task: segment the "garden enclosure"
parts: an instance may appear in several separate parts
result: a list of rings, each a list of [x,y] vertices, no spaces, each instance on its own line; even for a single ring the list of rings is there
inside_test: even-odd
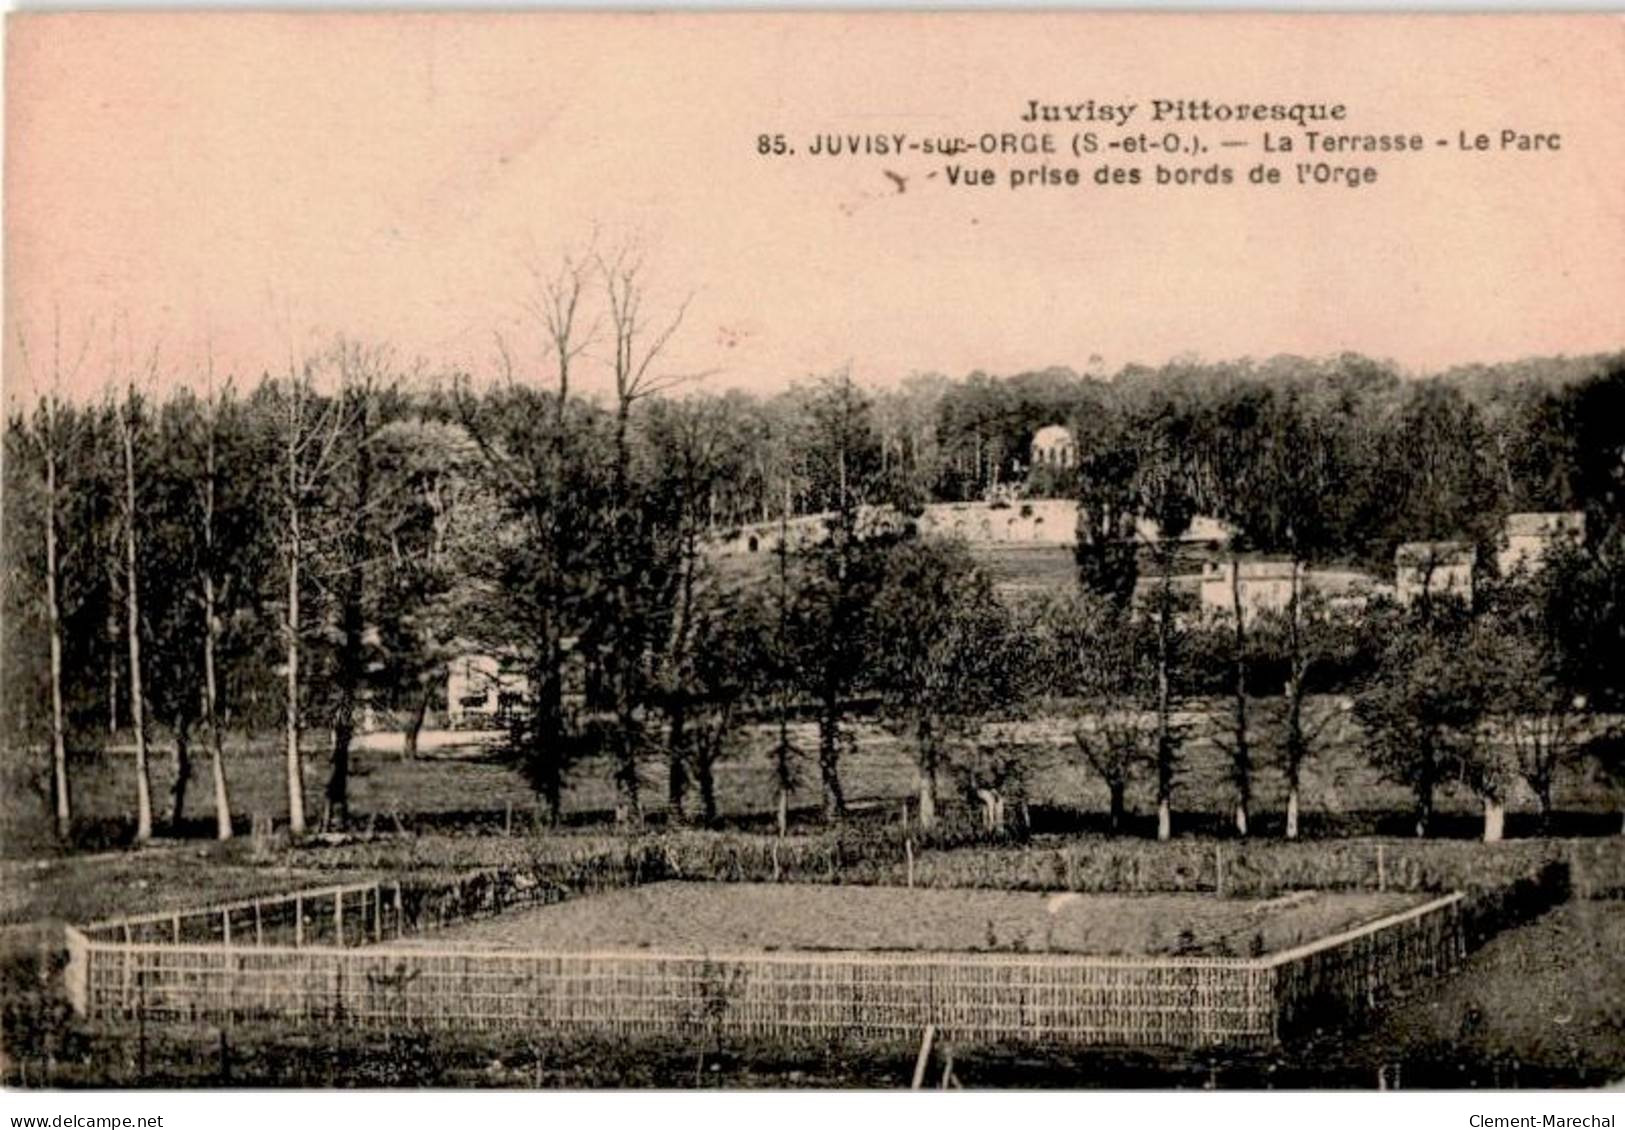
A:
[[[517,951],[428,944],[436,927],[663,877],[640,864],[568,868],[551,881],[512,871],[481,872],[452,881],[390,880],[311,890],[186,912],[145,915],[68,931],[68,983],[72,1007],[93,1022],[233,1025],[263,1023],[475,1031],[527,1029],[704,1038],[753,1037],[795,1042],[914,1040],[928,1024],[955,1041],[1196,1047],[1272,1045],[1305,1028],[1336,1024],[1457,965],[1470,935],[1464,895],[1452,893],[1323,939],[1261,957],[1113,957],[1044,953]]]

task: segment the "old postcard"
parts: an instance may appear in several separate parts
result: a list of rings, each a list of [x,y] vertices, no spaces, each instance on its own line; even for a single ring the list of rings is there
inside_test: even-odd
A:
[[[141,13],[13,14],[6,27],[3,610],[0,824],[7,1101],[61,1088],[1593,1089],[1625,1079],[1625,24],[1617,15],[1360,15],[1021,13]],[[1475,1107],[1473,1126],[1612,1126],[1613,1112],[1576,1102],[1542,1124]]]

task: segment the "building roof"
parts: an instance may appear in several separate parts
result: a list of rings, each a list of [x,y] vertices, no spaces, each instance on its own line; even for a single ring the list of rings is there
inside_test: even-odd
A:
[[[1059,424],[1051,424],[1038,429],[1034,434],[1032,441],[1032,447],[1045,448],[1062,444],[1070,444],[1074,442],[1074,437],[1068,428]]]

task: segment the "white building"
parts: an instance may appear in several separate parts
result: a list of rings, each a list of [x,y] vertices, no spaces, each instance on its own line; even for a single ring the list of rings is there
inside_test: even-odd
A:
[[[522,711],[530,690],[529,681],[514,663],[486,654],[466,654],[455,659],[448,665],[447,684],[448,725],[454,729],[497,727],[506,725],[516,712]]]
[[[1585,538],[1585,517],[1583,512],[1535,512],[1509,514],[1506,519],[1497,563],[1500,574],[1505,578],[1520,570],[1530,572],[1539,571],[1552,548],[1560,544],[1579,545]]]
[[[1203,612],[1227,616],[1233,614],[1238,597],[1244,623],[1252,623],[1260,614],[1288,609],[1292,600],[1294,564],[1289,560],[1254,560],[1236,561],[1209,561],[1204,567],[1199,593]],[[1305,571],[1299,568],[1297,579],[1301,596],[1305,583]]]
[[[1252,624],[1260,614],[1285,611],[1290,608],[1293,589],[1293,564],[1290,559],[1257,559],[1238,562],[1228,560],[1209,561],[1204,566],[1199,589],[1200,604],[1205,615],[1232,616],[1238,593],[1232,590],[1232,579],[1239,570],[1238,588],[1244,623]],[[1345,569],[1312,569],[1300,564],[1297,570],[1297,586],[1300,602],[1314,596],[1321,598],[1333,609],[1357,610],[1385,591],[1386,586],[1366,573]]]
[[[1057,424],[1042,427],[1034,434],[1030,447],[1030,466],[1034,468],[1043,467],[1069,468],[1077,465],[1078,449],[1074,436],[1069,429]]]
[[[1401,605],[1408,605],[1425,595],[1457,599],[1472,604],[1473,576],[1476,563],[1476,548],[1460,541],[1404,543],[1396,551],[1396,598]]]

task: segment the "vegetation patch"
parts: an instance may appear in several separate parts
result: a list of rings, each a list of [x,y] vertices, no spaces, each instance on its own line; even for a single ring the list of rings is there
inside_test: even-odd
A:
[[[517,949],[588,950],[644,949],[661,952],[783,950],[1065,953],[1110,956],[1260,956],[1350,929],[1417,904],[1415,896],[1304,893],[1288,899],[1264,901],[1173,895],[1132,897],[982,890],[957,891],[882,887],[664,882],[592,896],[437,931],[418,940],[427,946],[459,948],[469,944]]]

